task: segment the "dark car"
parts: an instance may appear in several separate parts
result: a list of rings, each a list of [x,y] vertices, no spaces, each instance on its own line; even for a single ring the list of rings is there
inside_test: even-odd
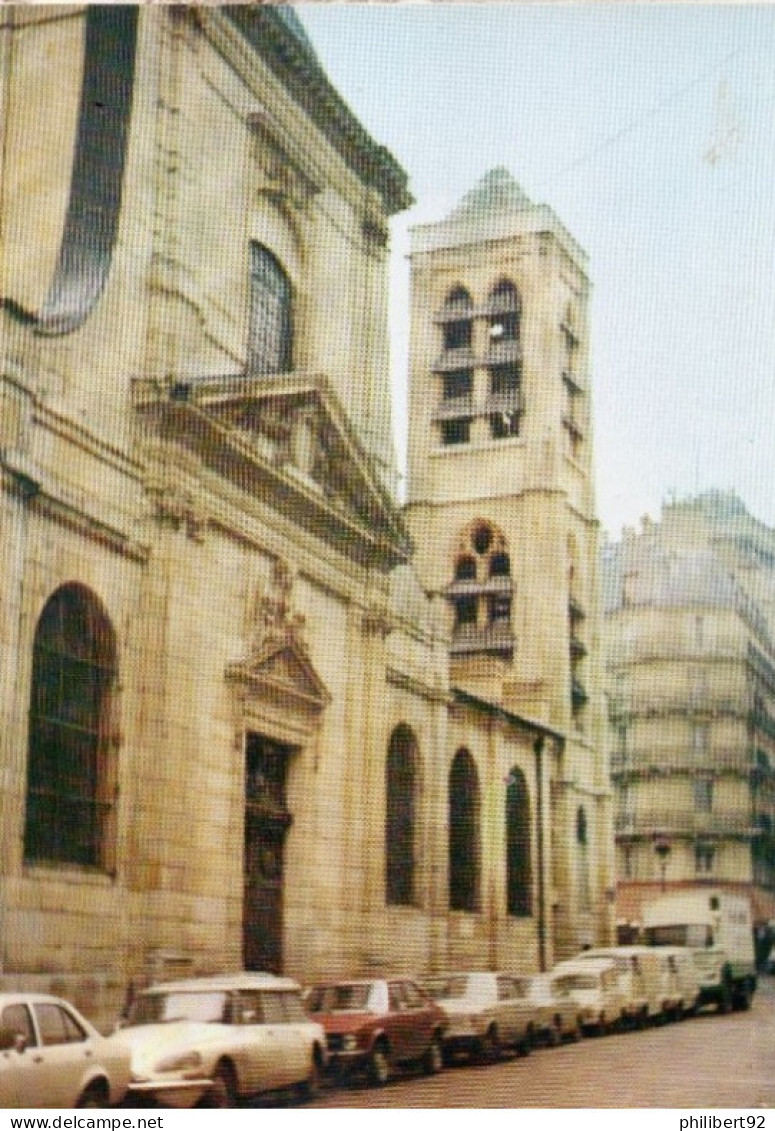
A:
[[[373,1084],[379,1086],[386,1084],[396,1066],[417,1063],[429,1074],[437,1072],[443,1065],[442,1040],[447,1021],[446,1015],[413,980],[397,977],[386,979],[360,979],[317,985],[307,993],[306,1004],[310,1016],[322,1025],[326,1033],[329,1070],[341,1073],[365,1071]]]

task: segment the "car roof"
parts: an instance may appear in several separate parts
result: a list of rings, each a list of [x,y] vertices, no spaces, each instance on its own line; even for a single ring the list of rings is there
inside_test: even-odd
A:
[[[76,1009],[71,1002],[57,996],[38,992],[30,992],[22,990],[16,991],[6,991],[0,992],[0,1008],[6,1005],[20,1003],[35,1003],[64,1005],[71,1009]]]
[[[300,990],[299,984],[294,980],[263,972],[249,973],[227,974],[194,978],[153,984],[139,992],[144,994],[175,991],[208,992],[248,989],[289,990]]]
[[[567,973],[588,973],[592,971],[600,972],[610,969],[617,970],[613,958],[599,957],[586,959],[580,958],[564,961],[555,966],[551,972],[552,977]]]

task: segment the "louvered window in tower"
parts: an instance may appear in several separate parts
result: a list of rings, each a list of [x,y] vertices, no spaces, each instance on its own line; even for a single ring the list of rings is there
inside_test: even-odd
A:
[[[253,375],[263,375],[289,372],[292,364],[292,290],[290,281],[282,266],[273,254],[260,243],[251,242],[249,332],[248,347],[248,372]]]

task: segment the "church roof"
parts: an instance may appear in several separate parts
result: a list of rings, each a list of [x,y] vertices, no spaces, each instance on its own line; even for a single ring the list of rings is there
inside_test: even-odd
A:
[[[449,220],[465,220],[520,211],[533,207],[532,202],[506,167],[498,167],[489,171],[463,198],[449,216]]]

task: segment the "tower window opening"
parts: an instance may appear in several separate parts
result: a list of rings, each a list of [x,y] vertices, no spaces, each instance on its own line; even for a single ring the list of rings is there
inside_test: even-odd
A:
[[[443,333],[443,342],[445,350],[459,349],[470,347],[472,342],[472,322],[468,320],[457,321],[445,323]]]
[[[517,364],[512,363],[490,367],[490,390],[493,395],[499,395],[511,393],[518,391],[520,386],[520,371]]]
[[[497,594],[489,597],[489,619],[490,623],[507,623],[510,621],[511,609],[511,595]]]
[[[477,527],[472,536],[472,544],[477,554],[483,555],[488,551],[492,543],[492,532],[489,526],[482,525]]]
[[[500,577],[506,577],[510,576],[510,558],[507,552],[496,552],[491,556],[489,573],[491,577],[499,576]]]
[[[490,434],[493,439],[499,439],[512,438],[519,435],[519,428],[520,422],[519,413],[515,411],[505,411],[494,414],[490,416]]]
[[[470,439],[470,430],[471,422],[470,418],[459,418],[455,419],[442,421],[440,425],[441,431],[441,437],[443,445],[448,446],[464,444],[468,443]]]
[[[474,557],[467,555],[458,559],[455,568],[455,580],[475,580],[477,575],[476,564]]]
[[[455,600],[455,616],[457,625],[475,625],[477,622],[477,615],[478,603],[476,597],[467,597],[460,597]]]
[[[471,396],[473,385],[473,375],[471,370],[457,370],[443,375],[443,396],[445,400],[451,400]]]

